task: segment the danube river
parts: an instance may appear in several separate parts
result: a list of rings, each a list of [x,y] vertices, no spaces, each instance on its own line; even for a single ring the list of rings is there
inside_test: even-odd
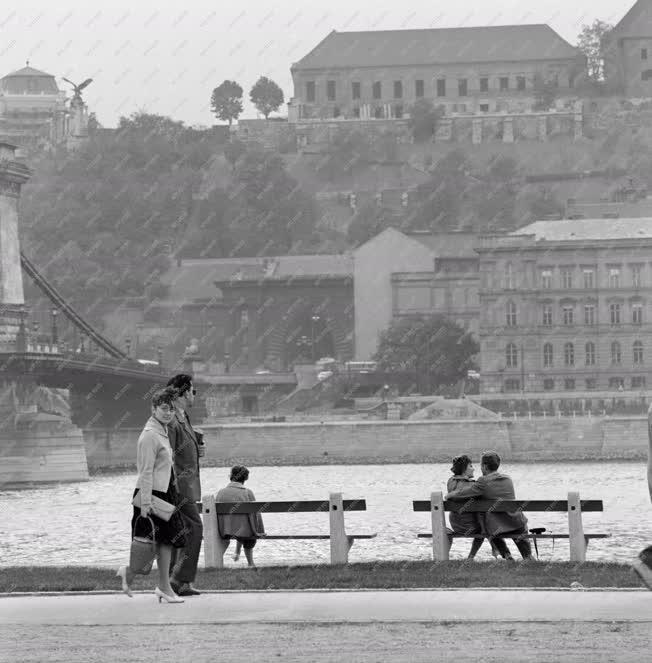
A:
[[[130,501],[136,473],[97,477],[88,482],[17,491],[1,491],[0,553],[1,565],[73,565],[116,566],[128,560],[131,508]],[[351,563],[389,559],[428,560],[431,555],[430,540],[417,540],[416,533],[430,530],[430,513],[412,513],[412,499],[428,499],[432,490],[444,490],[450,472],[448,464],[416,465],[385,465],[274,467],[252,467],[248,485],[260,500],[325,499],[330,492],[342,492],[345,498],[366,498],[368,511],[346,514],[347,530],[353,533],[378,532],[377,539],[356,542],[350,552]],[[585,532],[611,532],[613,538],[590,542],[587,560],[627,562],[652,541],[652,506],[649,499],[644,462],[507,463],[502,469],[513,477],[518,498],[565,499],[569,490],[578,490],[582,499],[604,499],[605,512],[584,515]],[[262,542],[255,548],[256,562],[260,565],[324,563],[329,561],[329,541]],[[265,514],[265,524],[267,533],[328,533],[328,514],[288,514]],[[529,527],[542,526],[553,532],[568,532],[566,514],[531,513]],[[213,493],[228,482],[228,468],[207,468],[202,471],[203,493]],[[539,546],[541,560],[568,560],[568,541],[540,542]],[[470,542],[466,541],[455,541],[450,557],[464,557]],[[486,542],[478,559],[490,559]],[[229,553],[224,557],[228,566],[234,565]]]

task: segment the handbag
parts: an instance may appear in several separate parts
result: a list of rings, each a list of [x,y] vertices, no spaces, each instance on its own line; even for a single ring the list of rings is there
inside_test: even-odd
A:
[[[138,516],[136,521],[140,518],[148,519],[150,524],[152,533],[152,540],[135,536],[135,522],[132,534],[132,540],[130,550],[129,568],[134,574],[143,575],[147,575],[151,572],[154,560],[156,556],[156,543],[155,526],[153,521],[150,517]]]
[[[152,514],[164,521],[169,521],[176,509],[176,506],[152,494],[151,508]],[[132,498],[132,505],[139,508],[141,507],[141,493],[140,491]]]

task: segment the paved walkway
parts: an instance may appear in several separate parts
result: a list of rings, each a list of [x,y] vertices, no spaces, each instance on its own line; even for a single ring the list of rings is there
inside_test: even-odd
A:
[[[393,622],[484,621],[488,622],[583,621],[652,622],[652,593],[640,591],[497,591],[485,590],[463,591],[424,591],[298,592],[212,593],[186,599],[184,604],[159,604],[152,593],[137,593],[131,599],[122,594],[31,596],[20,597],[10,596],[0,598],[0,625],[84,625],[189,624],[289,623],[298,622],[317,623],[340,622],[352,623]]]

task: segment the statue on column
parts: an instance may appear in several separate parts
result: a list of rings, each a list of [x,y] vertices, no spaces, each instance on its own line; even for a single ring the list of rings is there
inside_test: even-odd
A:
[[[64,77],[63,80],[72,85],[74,93],[70,103],[70,122],[68,140],[68,144],[70,148],[74,148],[78,146],[80,142],[88,136],[88,121],[87,108],[82,98],[81,93],[94,79],[88,78],[78,85]]]

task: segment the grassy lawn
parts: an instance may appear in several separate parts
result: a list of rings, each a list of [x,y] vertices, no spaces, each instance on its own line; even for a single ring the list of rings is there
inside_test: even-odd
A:
[[[280,567],[262,567],[257,570],[242,569],[200,570],[195,585],[200,589],[226,590],[311,589],[395,589],[416,587],[427,588],[481,588],[485,587],[526,588],[549,587],[569,588],[572,582],[578,582],[586,588],[612,587],[631,588],[643,586],[628,565],[609,563],[534,562],[530,563],[476,562],[453,561],[442,563],[420,562],[385,562],[331,566],[327,565]],[[70,567],[0,567],[0,592],[120,590],[120,582],[112,568]],[[150,590],[158,582],[155,569],[148,577],[137,577],[133,589]]]

